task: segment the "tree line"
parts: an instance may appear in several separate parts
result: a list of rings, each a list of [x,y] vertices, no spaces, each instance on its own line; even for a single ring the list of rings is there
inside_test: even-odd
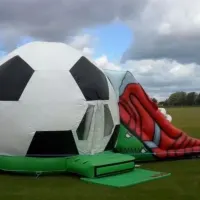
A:
[[[158,102],[156,98],[151,99],[155,102],[158,103],[159,106],[200,106],[200,93],[192,92],[187,93],[182,91],[178,92],[176,92],[171,94],[165,101],[162,101]]]

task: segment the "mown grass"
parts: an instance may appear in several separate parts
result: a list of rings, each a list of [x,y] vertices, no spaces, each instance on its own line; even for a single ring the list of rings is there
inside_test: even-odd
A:
[[[120,189],[90,184],[80,181],[77,177],[69,176],[46,176],[37,178],[30,176],[24,176],[0,175],[0,199],[4,200],[8,199],[19,200],[68,200],[80,199],[83,200],[114,200],[118,199],[123,200],[179,200],[200,200],[200,159],[195,160],[185,160],[179,161],[144,164],[143,167],[149,169],[167,172],[171,172],[171,176],[163,179],[134,186]],[[197,107],[193,108],[172,108],[167,111],[172,115],[174,124],[192,136],[200,138],[200,108]]]

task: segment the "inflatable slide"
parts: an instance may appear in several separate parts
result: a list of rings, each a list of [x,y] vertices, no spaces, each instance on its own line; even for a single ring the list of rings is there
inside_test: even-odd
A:
[[[175,159],[196,156],[200,155],[200,139],[196,139],[189,136],[185,133],[172,125],[169,120],[167,120],[155,103],[151,100],[142,87],[137,81],[134,77],[132,73],[128,71],[118,71],[104,70],[104,71],[115,89],[118,100],[120,115],[121,124],[119,137],[116,149],[117,151],[134,155],[138,160],[160,160]]]

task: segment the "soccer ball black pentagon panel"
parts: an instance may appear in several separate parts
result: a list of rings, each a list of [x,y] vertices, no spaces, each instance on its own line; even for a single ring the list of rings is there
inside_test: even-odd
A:
[[[109,92],[108,83],[106,77],[102,71],[100,70],[93,64],[87,59],[85,57],[81,57],[77,62],[70,70],[70,71],[72,75],[76,81],[82,92],[87,101],[96,100],[109,100]]]
[[[113,135],[115,128],[119,123],[119,114],[116,96],[113,88],[101,69],[95,66],[92,61],[86,58],[78,51],[67,45],[62,43],[46,42],[34,42],[25,45],[15,50],[0,61],[0,111],[0,153],[7,155],[34,156],[45,157],[54,156],[69,156],[79,154],[92,154],[104,151]],[[4,85],[7,89],[4,91]]]
[[[27,84],[34,72],[34,70],[19,56],[15,56],[9,60],[1,65],[0,68],[0,101],[18,101],[21,95]]]

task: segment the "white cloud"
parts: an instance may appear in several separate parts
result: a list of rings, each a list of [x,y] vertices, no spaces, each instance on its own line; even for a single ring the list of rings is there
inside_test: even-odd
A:
[[[82,49],[82,51],[85,56],[92,57],[94,53],[94,49],[93,48],[85,47]]]
[[[127,22],[132,29],[135,37],[134,42],[126,52],[123,57],[123,61],[134,59],[140,60],[145,59],[161,59],[166,58],[176,60],[181,63],[190,63],[195,62],[200,64],[200,59],[199,55],[200,49],[200,15],[199,11],[200,5],[200,0],[148,0],[148,1],[145,7],[138,18],[130,19]]]
[[[168,23],[165,23],[161,24],[158,28],[158,32],[161,34],[165,35],[169,35],[171,32],[171,25]]]
[[[40,1],[32,0],[27,1],[21,0],[9,2],[8,0],[1,0],[0,15],[1,34],[7,49],[12,49],[15,45],[20,36],[30,35],[38,39],[50,41],[63,41],[70,36],[78,34],[82,29],[94,27],[97,25],[107,24],[112,22],[117,19],[127,23],[133,30],[134,38],[134,43],[123,57],[124,61],[131,59],[158,59],[167,58],[176,60],[182,63],[188,63],[195,62],[200,64],[200,59],[199,55],[200,49],[200,16],[199,12],[200,0],[185,0],[100,0],[78,0],[74,1],[70,0],[44,0]],[[75,46],[84,46],[78,39],[72,44]],[[83,51],[92,54],[92,49]],[[45,13],[43,7],[47,12]],[[87,42],[87,35],[85,39]]]
[[[130,60],[123,64],[122,67],[131,70],[136,78],[151,96],[155,96],[159,99],[165,99],[170,94],[174,92],[182,90],[187,92],[194,91],[200,92],[200,66],[194,63],[188,64],[182,64],[177,62],[177,61],[165,59],[153,60],[144,60],[136,61]]]
[[[91,43],[94,39],[91,35],[87,34],[82,34],[84,35],[78,35],[70,38],[72,39],[69,41],[69,44],[73,47],[78,49],[82,49],[89,45],[91,45]]]
[[[95,63],[96,63],[98,67],[105,69],[118,70],[120,70],[121,69],[119,65],[118,67],[118,65],[111,62],[110,63],[106,55],[102,55],[102,56],[96,59],[95,58]]]
[[[20,36],[31,36],[37,39],[41,39],[47,41],[55,41],[62,42],[71,35],[75,35],[84,29],[93,27],[97,25],[107,24],[117,19],[126,19],[129,15],[133,19],[139,15],[148,0],[109,0],[46,0],[38,1],[40,0],[27,0],[29,1],[21,0],[1,0],[0,13],[1,37],[3,37],[6,48],[7,51],[14,48]]]
[[[96,40],[97,39],[92,36],[88,34],[82,34],[84,35],[79,35],[72,37],[71,36],[69,41],[68,39],[68,44],[73,47],[81,51],[85,56],[92,57],[93,53],[94,55],[94,50],[92,46],[93,46],[96,41]]]

